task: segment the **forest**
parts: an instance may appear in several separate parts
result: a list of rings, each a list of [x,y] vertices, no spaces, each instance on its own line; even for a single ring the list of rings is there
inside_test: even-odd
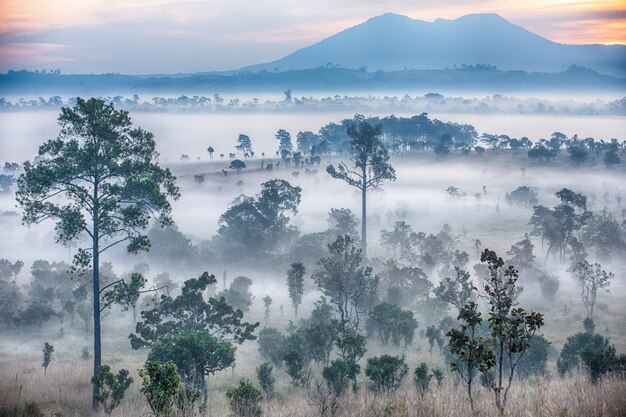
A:
[[[472,124],[439,120],[422,111],[409,115],[356,115],[293,134],[282,127],[261,146],[245,128],[227,144],[208,138],[201,157],[181,146],[168,159],[159,152],[161,141],[147,126],[137,127],[121,99],[77,98],[65,103],[60,98],[49,106],[57,113],[58,127],[25,160],[2,160],[0,179],[0,295],[0,416],[258,416],[621,416],[626,412],[626,313],[624,306],[626,263],[626,139],[611,137],[585,137],[556,131],[541,139],[478,131]]]

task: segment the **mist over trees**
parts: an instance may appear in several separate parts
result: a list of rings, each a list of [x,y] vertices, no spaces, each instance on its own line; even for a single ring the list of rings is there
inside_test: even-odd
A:
[[[243,159],[210,160],[218,145],[209,152],[210,172],[192,158],[173,164],[184,176],[178,179],[159,165],[153,135],[131,126],[128,114],[94,98],[62,111],[60,137],[43,145],[37,158],[11,171],[18,176],[16,198],[24,210],[25,224],[56,219],[55,238],[76,254],[72,263],[42,258],[28,265],[16,258],[0,258],[0,332],[16,336],[25,331],[53,336],[54,352],[44,350],[44,371],[48,379],[76,339],[94,333],[93,352],[83,350],[81,356],[99,363],[93,374],[93,405],[101,404],[106,414],[120,412],[128,396],[139,397],[156,415],[193,415],[221,403],[235,415],[263,415],[295,398],[295,407],[323,410],[322,415],[343,415],[367,394],[396,407],[401,395],[420,407],[442,395],[452,395],[462,411],[511,413],[519,390],[539,390],[572,380],[609,390],[621,388],[626,367],[620,337],[612,329],[619,314],[606,290],[620,291],[626,235],[620,189],[598,196],[580,184],[535,186],[545,167],[568,174],[585,170],[623,175],[618,164],[606,164],[606,152],[624,153],[624,146],[617,141],[594,143],[555,132],[551,138],[537,143],[500,134],[478,134],[472,126],[432,120],[424,113],[411,117],[356,117],[293,135],[281,128],[271,140],[277,150],[274,158],[253,153],[250,137],[240,134],[236,149]],[[411,206],[369,210],[370,227],[366,206],[384,193],[399,192],[389,180],[401,180],[411,166],[426,161],[433,166],[468,159],[484,168],[482,183],[444,185],[436,194],[410,195]],[[199,230],[188,236],[173,220],[171,203],[187,191],[228,197],[208,235]],[[325,204],[319,187],[334,185],[340,178],[358,192]],[[529,171],[515,169],[505,186],[495,190],[490,180],[506,171],[491,163],[513,164],[523,160]],[[101,352],[102,339],[131,352],[114,371],[116,352]],[[149,249],[126,264],[124,252],[111,250],[106,260],[98,255],[124,241],[131,253]],[[435,220],[415,223],[428,203],[443,211]],[[361,194],[362,217],[337,202],[357,200]],[[237,177],[225,170],[237,160],[246,166]],[[472,224],[470,217],[483,212],[493,223]],[[306,210],[316,204],[319,220]],[[535,152],[553,155],[533,160]],[[465,223],[452,216],[463,211]],[[111,325],[101,332],[101,319]],[[425,174],[419,181],[435,182]]]

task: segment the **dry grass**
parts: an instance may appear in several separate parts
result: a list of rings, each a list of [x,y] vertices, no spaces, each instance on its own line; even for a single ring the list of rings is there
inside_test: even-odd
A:
[[[91,370],[89,362],[72,360],[60,361],[50,368],[44,377],[37,358],[25,356],[0,361],[0,407],[7,407],[26,402],[36,402],[48,417],[60,412],[63,417],[75,417],[91,415],[89,381]],[[525,381],[517,381],[510,394],[506,415],[513,417],[536,417],[577,416],[620,417],[626,415],[626,381],[614,379],[593,386],[583,375],[575,375],[564,379],[551,378],[532,384]],[[394,394],[389,397],[371,390],[365,382],[358,392],[349,394],[343,399],[337,417],[448,417],[472,415],[463,385],[456,386],[450,377],[441,388],[434,384],[422,402],[407,376],[403,386]],[[318,415],[316,400],[311,391],[291,387],[282,372],[278,372],[278,395],[265,408],[265,416],[281,416],[305,417]],[[135,381],[121,405],[113,412],[113,416],[139,417],[150,415],[150,411],[139,390],[140,386],[136,370],[142,363],[141,357],[127,357],[114,364],[114,369],[125,368],[130,369]],[[229,414],[224,394],[227,387],[234,384],[243,376],[253,379],[253,367],[249,367],[232,372],[226,371],[209,380],[211,394],[208,406],[203,416],[224,416]],[[493,416],[498,414],[491,393],[481,387],[476,387],[476,416]]]

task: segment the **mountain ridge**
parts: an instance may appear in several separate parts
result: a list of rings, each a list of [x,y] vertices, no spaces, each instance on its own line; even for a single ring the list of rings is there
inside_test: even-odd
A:
[[[495,13],[468,14],[455,19],[436,18],[433,23],[394,13],[385,13],[338,32],[320,41],[297,50],[275,61],[244,67],[241,71],[283,71],[315,68],[331,64],[346,68],[390,71],[408,69],[438,69],[478,63],[492,65],[504,70],[547,71],[562,71],[573,65],[581,65],[603,73],[622,77],[626,76],[626,45],[573,45],[554,42],[511,22]]]

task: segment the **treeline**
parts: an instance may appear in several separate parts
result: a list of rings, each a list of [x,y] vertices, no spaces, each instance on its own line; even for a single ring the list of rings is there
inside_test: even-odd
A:
[[[262,101],[256,98],[244,101],[238,98],[224,99],[219,93],[211,96],[191,95],[181,95],[177,97],[153,97],[148,100],[142,99],[136,93],[132,98],[119,95],[102,98],[120,108],[135,112],[165,112],[169,111],[198,112],[289,112],[342,111],[377,112],[384,111],[407,112],[429,112],[495,114],[580,115],[626,115],[626,98],[604,102],[600,101],[589,103],[529,98],[508,97],[497,94],[490,97],[480,98],[452,97],[430,92],[422,96],[405,96],[339,95],[318,98],[311,96],[294,97],[292,90],[286,90],[284,99]],[[57,110],[66,105],[73,105],[73,98],[64,100],[60,95],[45,98],[9,100],[0,97],[0,111]]]

